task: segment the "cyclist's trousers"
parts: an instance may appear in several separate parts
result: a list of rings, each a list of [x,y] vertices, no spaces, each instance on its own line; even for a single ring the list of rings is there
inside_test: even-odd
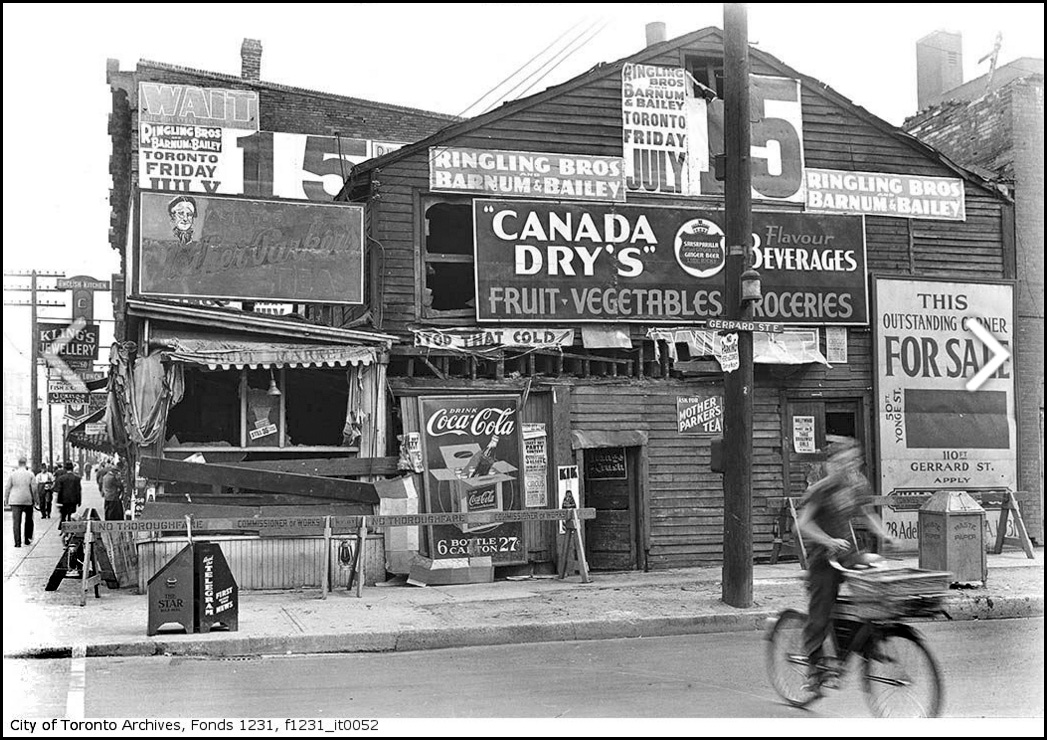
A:
[[[826,558],[814,557],[810,559],[807,577],[809,596],[808,620],[804,629],[804,649],[810,659],[810,665],[814,667],[823,655],[822,646],[828,635],[832,610],[837,598],[842,580],[842,575],[829,564]]]

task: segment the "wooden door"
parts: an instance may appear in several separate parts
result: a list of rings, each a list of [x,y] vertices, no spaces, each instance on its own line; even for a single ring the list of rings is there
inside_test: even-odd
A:
[[[834,399],[789,399],[785,405],[786,413],[783,423],[783,458],[787,467],[789,496],[802,496],[808,485],[822,476],[822,465],[825,459],[827,444],[826,437],[832,435],[855,438],[868,457],[862,399],[852,398]]]
[[[613,447],[584,450],[585,506],[596,508],[596,519],[585,523],[586,554],[590,568],[594,570],[632,570],[638,568],[638,516],[639,512],[638,459],[637,448]]]

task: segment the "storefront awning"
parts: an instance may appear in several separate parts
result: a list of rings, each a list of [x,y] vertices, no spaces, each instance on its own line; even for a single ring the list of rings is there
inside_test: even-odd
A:
[[[115,449],[111,442],[107,433],[100,434],[96,433],[88,434],[89,425],[93,426],[104,422],[106,409],[101,408],[67,431],[67,439],[70,445],[76,448],[96,451],[106,453],[112,453]]]
[[[814,330],[797,330],[777,333],[754,332],[753,341],[753,363],[793,365],[815,363],[829,366],[829,362],[819,350],[818,332]]]
[[[164,337],[160,343],[155,336],[152,342],[165,344],[167,349],[163,351],[165,358],[178,362],[204,366],[212,370],[277,367],[333,367],[367,365],[377,361],[375,348],[346,345],[316,345],[258,341],[175,337]]]
[[[754,363],[791,365],[815,363],[829,366],[829,362],[819,350],[818,332],[814,329],[790,329],[780,333],[753,332],[753,353]],[[720,334],[716,331],[689,328],[669,329],[648,329],[647,337],[655,341],[656,358],[660,352],[658,340],[666,342],[669,355],[673,362],[678,361],[676,343],[687,345],[690,357],[714,357],[720,359]]]

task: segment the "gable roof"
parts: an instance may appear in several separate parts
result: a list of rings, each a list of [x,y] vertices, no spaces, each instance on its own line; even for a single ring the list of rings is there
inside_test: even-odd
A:
[[[610,63],[601,63],[584,73],[534,95],[505,103],[497,109],[466,120],[451,124],[430,136],[397,150],[354,166],[348,179],[335,200],[345,198],[352,183],[369,172],[446,142],[451,139],[564,94],[597,80],[619,74],[625,63],[643,63],[668,52],[702,42],[721,51],[724,33],[718,27],[710,26],[645,48],[638,52]],[[885,121],[813,77],[800,73],[772,55],[750,46],[750,55],[783,75],[799,80],[804,88],[847,110],[873,127],[921,154],[942,164],[964,179],[1005,200],[1007,196],[990,180],[957,164],[940,152],[899,128]]]

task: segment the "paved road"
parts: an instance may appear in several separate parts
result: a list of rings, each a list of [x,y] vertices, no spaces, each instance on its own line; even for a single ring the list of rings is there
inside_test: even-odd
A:
[[[52,660],[4,660],[5,716],[17,705],[26,717],[301,717],[332,718],[589,717],[667,718],[678,717],[869,717],[856,676],[808,712],[781,705],[766,680],[763,659],[764,642],[758,632],[661,638],[502,646],[390,654],[365,654],[226,659],[170,657]],[[1044,619],[929,624],[923,629],[944,671],[948,717],[1038,717],[1043,718]],[[16,703],[9,703],[9,690],[21,694]]]

